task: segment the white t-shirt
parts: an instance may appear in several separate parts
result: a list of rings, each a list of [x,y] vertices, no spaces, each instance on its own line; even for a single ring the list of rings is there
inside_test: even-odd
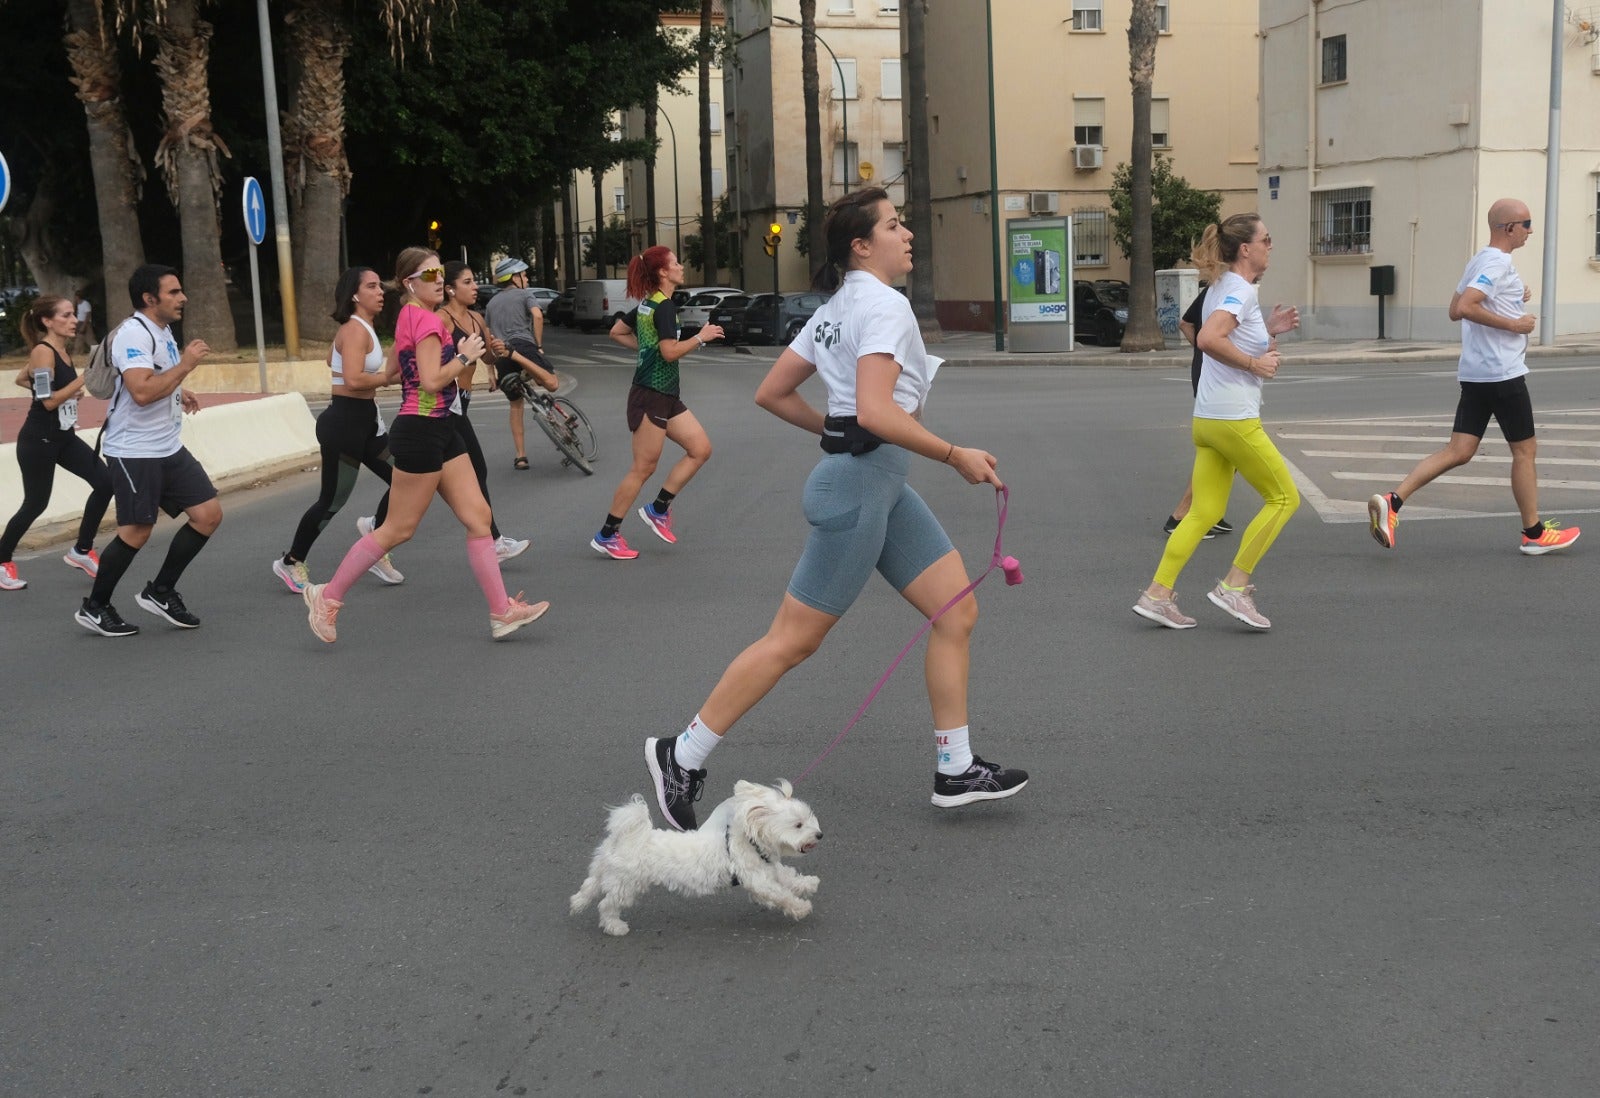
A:
[[[81,299],[78,304],[75,311],[76,318],[81,326],[90,320],[92,313],[92,306],[88,299]]]
[[[1259,419],[1263,379],[1246,371],[1234,368],[1204,355],[1193,415],[1197,418],[1224,420]],[[1268,350],[1271,340],[1259,307],[1256,288],[1236,272],[1228,271],[1207,289],[1202,312],[1202,325],[1217,309],[1233,314],[1238,322],[1228,339],[1234,346],[1251,357],[1261,356]]]
[[[832,416],[856,416],[857,361],[865,355],[887,353],[901,366],[892,395],[897,405],[915,416],[920,413],[941,360],[927,354],[913,311],[907,298],[866,271],[849,271],[838,291],[816,312],[789,346],[804,360],[814,365],[828,392],[827,413]]]
[[[1525,358],[1528,339],[1526,335],[1486,326],[1465,319],[1461,322],[1462,348],[1458,368],[1458,380],[1465,382],[1492,382],[1512,379],[1529,373]],[[1455,292],[1462,293],[1472,288],[1484,294],[1484,308],[1498,316],[1516,318],[1524,315],[1524,284],[1513,264],[1510,253],[1487,245],[1470,260]]]
[[[155,458],[168,456],[180,450],[182,416],[181,387],[172,392],[169,397],[144,406],[137,404],[122,382],[113,396],[103,437],[102,449],[108,457]],[[180,360],[180,352],[170,328],[156,325],[143,315],[136,314],[118,326],[111,336],[110,358],[121,374],[131,369],[151,369],[158,374],[177,365]]]

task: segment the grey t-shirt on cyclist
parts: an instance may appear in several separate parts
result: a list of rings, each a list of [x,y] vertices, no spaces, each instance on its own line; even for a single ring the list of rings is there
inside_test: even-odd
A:
[[[515,339],[525,340],[531,343],[535,342],[532,323],[531,308],[537,303],[531,288],[513,288],[501,289],[490,299],[485,309],[485,316],[491,332],[499,339],[508,343]]]

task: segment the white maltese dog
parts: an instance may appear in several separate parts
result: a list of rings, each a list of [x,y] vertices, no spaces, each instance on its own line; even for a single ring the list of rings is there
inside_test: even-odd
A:
[[[648,807],[641,795],[609,812],[606,837],[596,849],[585,881],[570,900],[571,913],[576,914],[598,899],[599,925],[606,933],[619,936],[629,932],[622,913],[654,885],[685,895],[702,896],[733,885],[742,885],[758,903],[800,920],[812,911],[808,897],[816,892],[820,879],[802,875],[779,860],[785,856],[808,853],[823,835],[818,820],[805,803],[793,797],[791,783],[781,779],[775,787],[738,780],[733,796],[719,804],[695,832],[652,829]]]

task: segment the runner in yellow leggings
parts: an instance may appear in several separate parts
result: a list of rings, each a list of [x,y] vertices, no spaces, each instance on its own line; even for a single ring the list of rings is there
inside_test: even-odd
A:
[[[1262,427],[1259,416],[1263,381],[1276,375],[1280,362],[1274,337],[1298,326],[1298,312],[1292,307],[1276,306],[1269,317],[1262,317],[1255,287],[1270,262],[1271,238],[1257,213],[1235,215],[1206,229],[1192,258],[1209,281],[1197,344],[1204,353],[1192,424],[1195,447],[1192,508],[1169,537],[1154,579],[1132,607],[1135,613],[1168,628],[1191,629],[1198,623],[1178,610],[1174,588],[1179,574],[1206,533],[1224,514],[1236,471],[1262,496],[1263,506],[1245,530],[1232,566],[1207,599],[1246,625],[1263,631],[1272,625],[1254,604],[1251,574],[1299,505],[1299,493],[1281,456]]]

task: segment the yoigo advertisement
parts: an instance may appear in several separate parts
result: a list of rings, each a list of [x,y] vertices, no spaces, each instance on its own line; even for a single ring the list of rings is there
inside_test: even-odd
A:
[[[1019,219],[1007,222],[1007,254],[1009,319],[1011,324],[1067,324],[1069,317],[1068,296],[1071,284],[1070,261],[1070,230],[1067,218]]]

